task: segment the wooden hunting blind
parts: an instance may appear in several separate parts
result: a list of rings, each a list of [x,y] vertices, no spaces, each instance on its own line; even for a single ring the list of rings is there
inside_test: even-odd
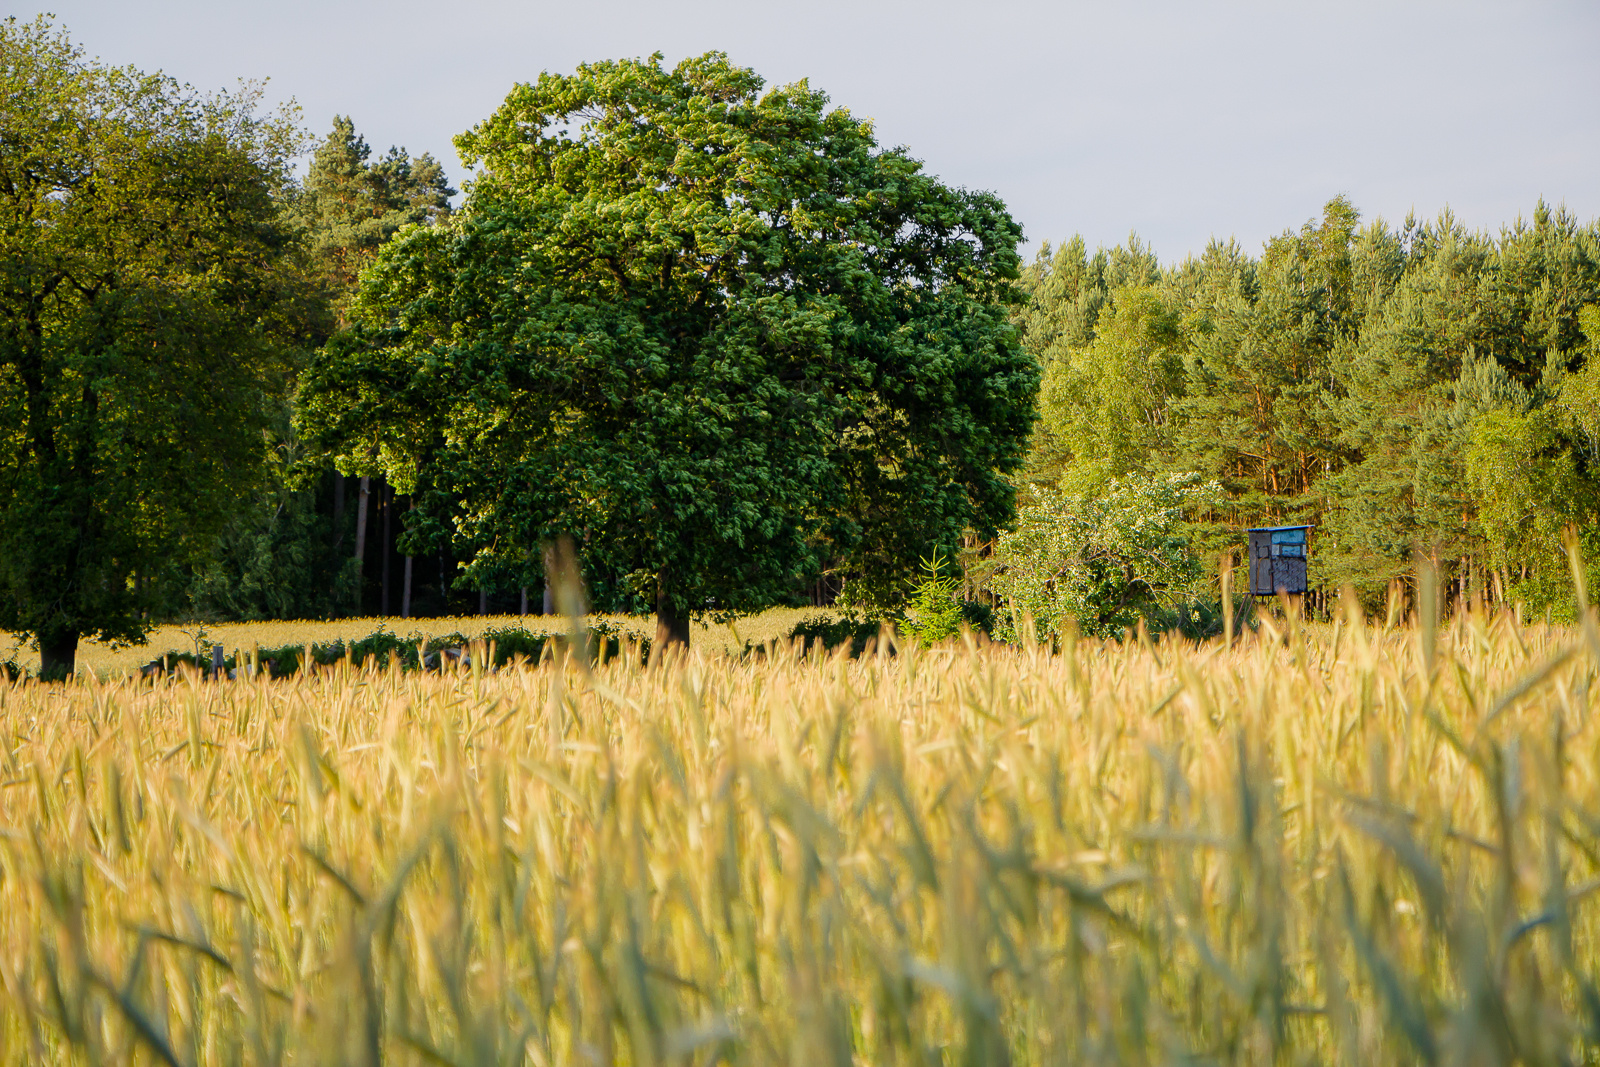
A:
[[[1251,593],[1258,596],[1273,596],[1282,593],[1290,595],[1305,594],[1307,590],[1307,533],[1309,525],[1249,529],[1249,576]]]

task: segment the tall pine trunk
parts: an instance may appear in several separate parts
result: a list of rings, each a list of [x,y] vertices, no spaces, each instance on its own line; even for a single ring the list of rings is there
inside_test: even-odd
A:
[[[413,556],[408,554],[404,558],[402,589],[402,600],[401,613],[403,618],[409,618],[411,611],[411,601],[413,578]],[[415,495],[408,495],[408,513],[414,511],[416,507]]]
[[[333,474],[333,501],[334,543],[336,549],[342,543],[343,533],[343,521],[345,509],[346,485],[346,477],[336,470]]]
[[[356,528],[353,558],[356,563],[356,613],[360,613],[362,607],[364,588],[363,566],[370,493],[370,478],[362,475],[359,485]]]
[[[380,489],[380,504],[382,515],[381,613],[385,617],[389,616],[391,580],[392,530],[393,493],[385,478]]]

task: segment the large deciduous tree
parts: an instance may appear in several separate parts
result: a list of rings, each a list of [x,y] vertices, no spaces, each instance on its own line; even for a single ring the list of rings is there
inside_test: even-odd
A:
[[[277,201],[299,135],[283,117],[254,118],[253,94],[200,98],[166,78],[91,62],[46,20],[0,22],[0,627],[36,638],[46,676],[71,673],[79,637],[142,641],[150,575],[199,552],[261,460],[262,397],[285,364],[285,344],[304,292]]]
[[[803,83],[764,92],[761,78],[713,53],[665,70],[659,59],[599,63],[516,87],[495,115],[456,140],[464,161],[481,168],[463,208],[445,225],[402,232],[366,273],[352,313],[359,325],[330,344],[303,381],[304,426],[350,470],[383,470],[397,486],[418,489],[418,530],[445,530],[478,547],[471,567],[501,574],[538,568],[537,545],[570,534],[590,564],[620,575],[658,608],[658,641],[682,642],[697,611],[754,609],[793,599],[826,562],[844,560],[865,592],[896,587],[930,545],[952,547],[967,528],[989,535],[1014,513],[1011,482],[1033,419],[1038,370],[1008,322],[1020,231],[996,197],[942,185],[901,149],[879,149],[871,127]]]

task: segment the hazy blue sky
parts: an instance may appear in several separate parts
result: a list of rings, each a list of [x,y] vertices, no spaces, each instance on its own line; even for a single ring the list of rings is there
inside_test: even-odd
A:
[[[1531,211],[1540,195],[1588,220],[1600,213],[1600,2],[1205,2],[1198,0],[1131,2],[878,3],[870,0],[535,3],[488,0],[424,3],[413,0],[48,0],[73,37],[106,61],[158,68],[204,89],[270,76],[273,95],[298,99],[309,127],[324,133],[336,112],[349,114],[377,151],[394,144],[439,156],[460,179],[451,137],[491,113],[513,83],[589,60],[664,52],[669,61],[717,48],[777,84],[807,78],[840,105],[875,119],[881,143],[905,145],[946,181],[1000,193],[1023,225],[1030,245],[1082,233],[1092,244],[1116,244],[1134,229],[1167,261],[1202,250],[1209,238],[1233,236],[1254,252],[1265,238],[1316,215],[1327,197],[1346,192],[1366,216],[1433,215],[1448,204],[1471,227],[1493,229]]]

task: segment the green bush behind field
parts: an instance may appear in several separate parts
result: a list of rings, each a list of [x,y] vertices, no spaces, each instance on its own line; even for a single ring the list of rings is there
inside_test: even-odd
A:
[[[481,655],[483,662],[499,669],[520,660],[538,663],[549,647],[569,640],[564,634],[535,632],[516,626],[492,627],[471,638],[458,632],[430,635],[415,631],[403,637],[383,628],[362,638],[315,643],[297,643],[224,652],[223,669],[231,674],[249,665],[274,678],[285,678],[313,666],[331,666],[345,661],[357,668],[374,663],[381,666],[393,663],[405,670],[436,669],[456,658],[466,663]],[[611,624],[596,622],[584,626],[589,655],[607,659],[619,656],[630,643],[646,659],[649,651],[649,640],[620,634]],[[149,665],[169,670],[187,668],[205,673],[214,669],[214,643],[202,638],[196,642],[196,651],[170,650]]]
[[[394,664],[404,670],[433,669],[457,660],[470,663],[475,655],[494,668],[503,668],[520,660],[537,665],[548,651],[569,641],[566,633],[533,631],[521,626],[490,626],[472,637],[457,631],[427,635],[417,630],[402,636],[384,627],[357,639],[224,649],[223,668],[231,675],[253,664],[259,671],[273,678],[289,677],[310,666],[325,667],[345,662],[354,667]],[[855,616],[823,613],[794,624],[775,638],[779,644],[793,642],[804,651],[846,648],[848,656],[860,656],[872,646],[888,624]],[[605,662],[629,651],[648,663],[652,642],[647,638],[619,631],[617,625],[601,620],[585,622],[589,656]],[[172,649],[148,663],[146,672],[187,669],[206,674],[214,669],[213,649],[220,644],[200,635],[191,650]],[[747,655],[769,648],[774,639],[759,642],[745,641],[742,652]],[[14,664],[0,664],[0,669],[11,667],[13,680],[26,672]],[[967,610],[982,610],[980,605],[966,605]]]

